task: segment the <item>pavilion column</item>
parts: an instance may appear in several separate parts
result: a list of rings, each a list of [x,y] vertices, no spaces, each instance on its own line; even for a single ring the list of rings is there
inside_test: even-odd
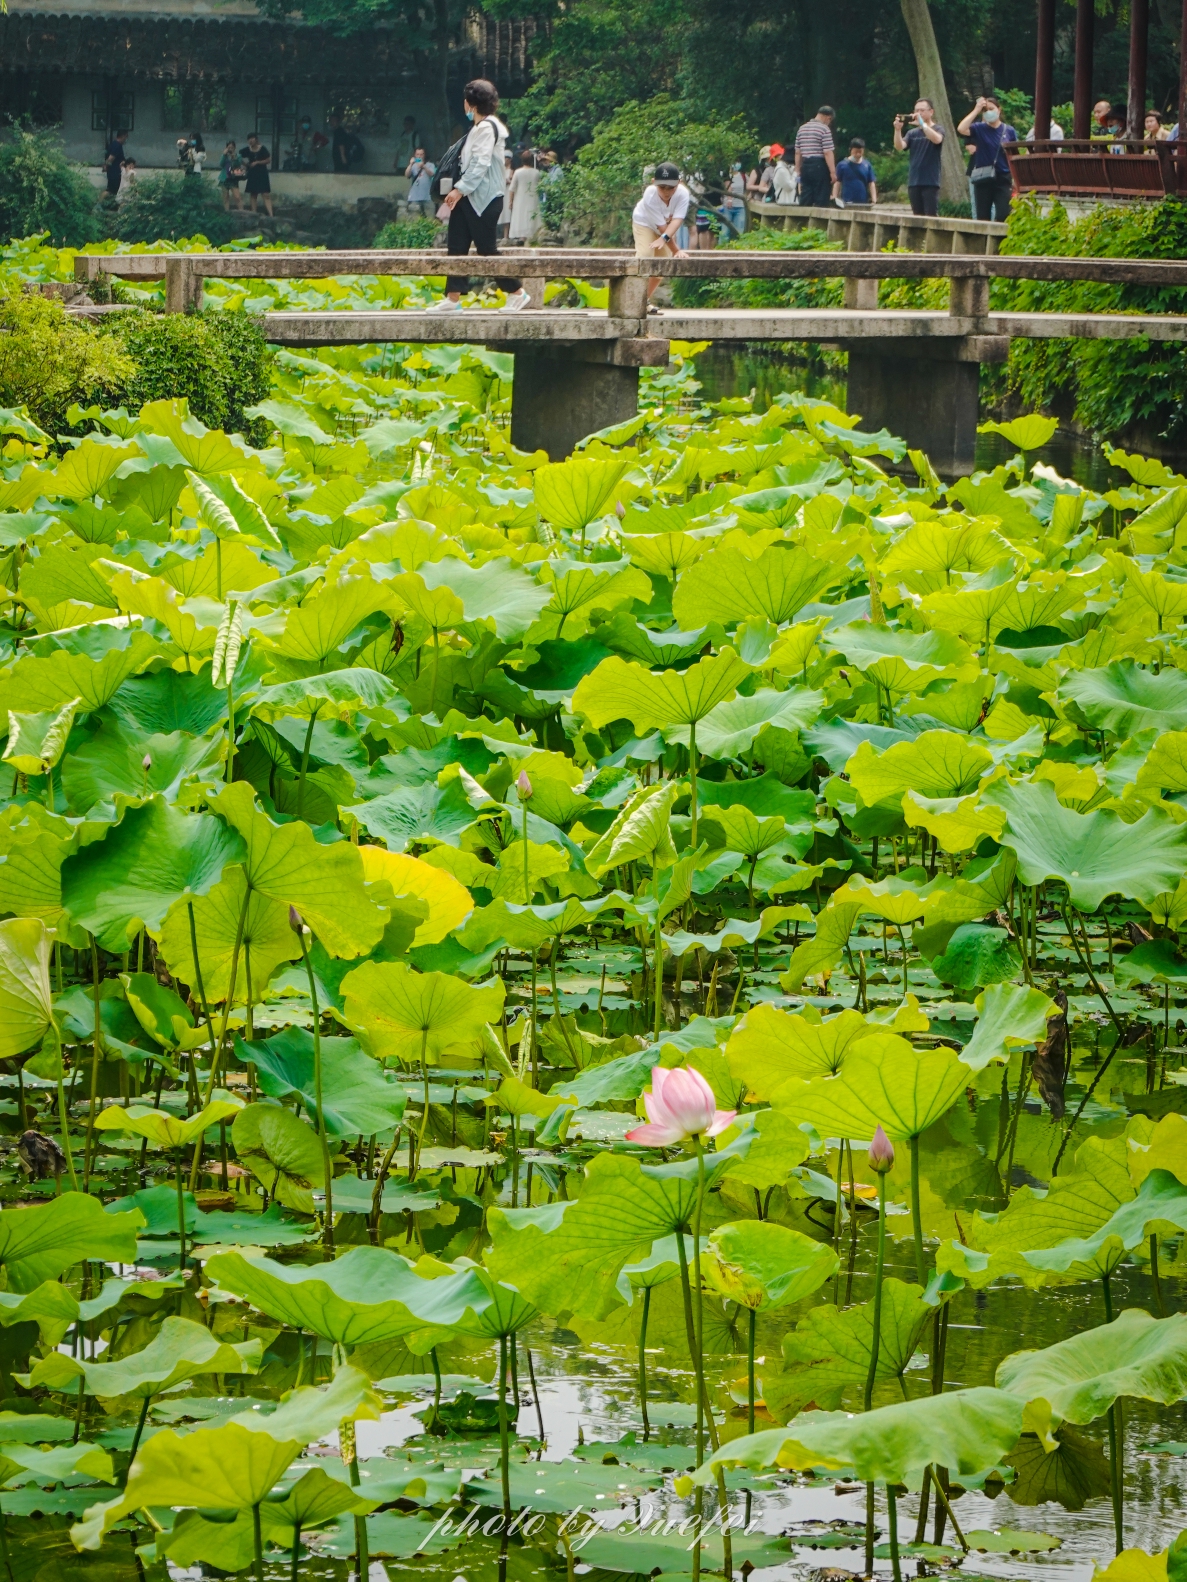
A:
[[[1130,40],[1128,90],[1128,136],[1132,139],[1142,138],[1144,134],[1144,120],[1146,108],[1149,8],[1149,0],[1130,0]]]
[[[1049,139],[1053,96],[1053,76],[1055,33],[1055,0],[1038,0],[1037,13],[1037,36],[1034,107],[1035,142]]]
[[[1178,122],[1180,143],[1187,137],[1187,130],[1184,125],[1187,120],[1187,0],[1183,0],[1181,26],[1180,53],[1180,84],[1178,100]]]
[[[1080,141],[1091,137],[1091,114],[1093,102],[1092,82],[1094,43],[1094,0],[1077,0],[1075,44],[1073,137]],[[1187,9],[1187,0],[1183,2]]]

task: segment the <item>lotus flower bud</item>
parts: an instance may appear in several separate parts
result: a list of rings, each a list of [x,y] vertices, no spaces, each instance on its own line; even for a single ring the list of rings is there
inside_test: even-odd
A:
[[[516,781],[516,786],[520,799],[524,801],[530,799],[533,794],[533,787],[526,770],[521,770]]]
[[[303,934],[304,928],[303,921],[299,913],[295,907],[290,904],[289,911],[289,925],[293,932],[299,935]]]
[[[615,514],[620,521],[624,519],[626,514],[625,508],[621,500],[615,502]]]
[[[152,759],[150,754],[146,753],[143,758],[142,763],[142,769],[145,774],[148,774],[152,767]]]
[[[868,1151],[868,1160],[873,1170],[880,1174],[885,1174],[893,1167],[895,1159],[894,1148],[880,1123],[876,1129]]]

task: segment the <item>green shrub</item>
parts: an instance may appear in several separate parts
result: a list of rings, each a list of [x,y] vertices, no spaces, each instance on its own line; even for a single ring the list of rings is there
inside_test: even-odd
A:
[[[867,151],[867,157],[874,168],[880,200],[886,201],[907,184],[909,153],[905,150],[897,150],[892,147],[884,150]]]
[[[133,410],[152,400],[186,397],[191,413],[208,426],[256,436],[256,427],[245,415],[244,408],[268,397],[274,357],[256,320],[249,313],[209,310],[194,314],[154,314],[139,310],[109,316],[102,324],[103,333],[116,341],[133,366],[120,397]]]
[[[0,146],[0,239],[9,240],[47,232],[54,245],[76,247],[94,240],[100,235],[96,192],[83,172],[67,160],[58,140],[48,133],[28,131],[18,126],[12,129],[10,140]]]
[[[723,179],[732,161],[758,140],[740,118],[710,124],[696,118],[694,106],[659,93],[645,103],[628,102],[599,127],[560,181],[543,184],[545,220],[550,229],[562,224],[570,239],[604,245],[622,245],[631,243],[631,212],[642,191],[644,168],[663,160],[673,160],[684,173],[694,173],[709,184]]]
[[[676,306],[742,308],[812,308],[841,306],[844,286],[839,279],[816,278],[775,280],[699,280],[677,277],[672,282],[673,301]],[[842,242],[829,241],[825,231],[807,228],[787,231],[764,227],[747,232],[743,238],[724,244],[721,250],[842,251]]]
[[[415,218],[389,222],[376,234],[371,245],[377,249],[415,250],[433,248],[443,230],[440,224],[431,214]]]
[[[26,406],[38,424],[53,436],[67,429],[66,411],[73,402],[118,402],[136,366],[120,342],[68,317],[61,302],[32,292],[0,297],[0,407]]]
[[[158,240],[200,236],[217,246],[230,241],[236,232],[231,215],[224,208],[215,185],[207,179],[184,175],[180,171],[138,178],[128,199],[118,207],[110,221],[111,234],[125,243],[151,243]]]
[[[1016,393],[1028,410],[1073,402],[1076,419],[1100,435],[1114,434],[1135,424],[1150,425],[1161,437],[1181,439],[1187,430],[1187,357],[1180,344],[1132,340],[1014,340],[1005,370],[994,370],[991,383],[997,394]],[[1056,202],[1044,216],[1036,200],[1026,199],[1014,208],[1002,250],[1004,254],[1180,259],[1187,255],[1187,205],[1171,197],[1159,203],[1128,207],[1101,206],[1076,221]],[[1172,287],[995,280],[991,286],[991,307],[996,311],[1026,312],[1187,314],[1187,289]]]

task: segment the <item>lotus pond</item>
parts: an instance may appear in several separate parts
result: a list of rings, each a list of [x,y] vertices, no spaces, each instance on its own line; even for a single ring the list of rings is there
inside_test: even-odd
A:
[[[1113,488],[1092,490],[1036,460],[1056,425],[1038,414],[996,426],[1003,462],[946,486],[921,455],[811,394],[703,400],[692,346],[643,378],[639,416],[556,465],[509,445],[510,358],[480,350],[391,345],[279,357],[253,443],[203,426],[178,402],[72,412],[73,438],[45,435],[23,410],[0,412],[0,700],[9,720],[0,822],[0,1561],[11,1581],[215,1576],[461,1579],[935,1576],[1181,1582],[1187,1366],[1187,957],[1187,481],[1159,461],[1108,450]],[[225,312],[304,303],[417,305],[433,284],[363,280],[209,288]],[[27,247],[12,277],[68,278],[70,257]]]

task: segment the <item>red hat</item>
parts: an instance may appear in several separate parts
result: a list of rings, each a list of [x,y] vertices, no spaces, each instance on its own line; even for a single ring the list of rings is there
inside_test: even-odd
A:
[[[772,157],[779,158],[785,151],[784,146],[776,143],[770,144],[770,153]]]

